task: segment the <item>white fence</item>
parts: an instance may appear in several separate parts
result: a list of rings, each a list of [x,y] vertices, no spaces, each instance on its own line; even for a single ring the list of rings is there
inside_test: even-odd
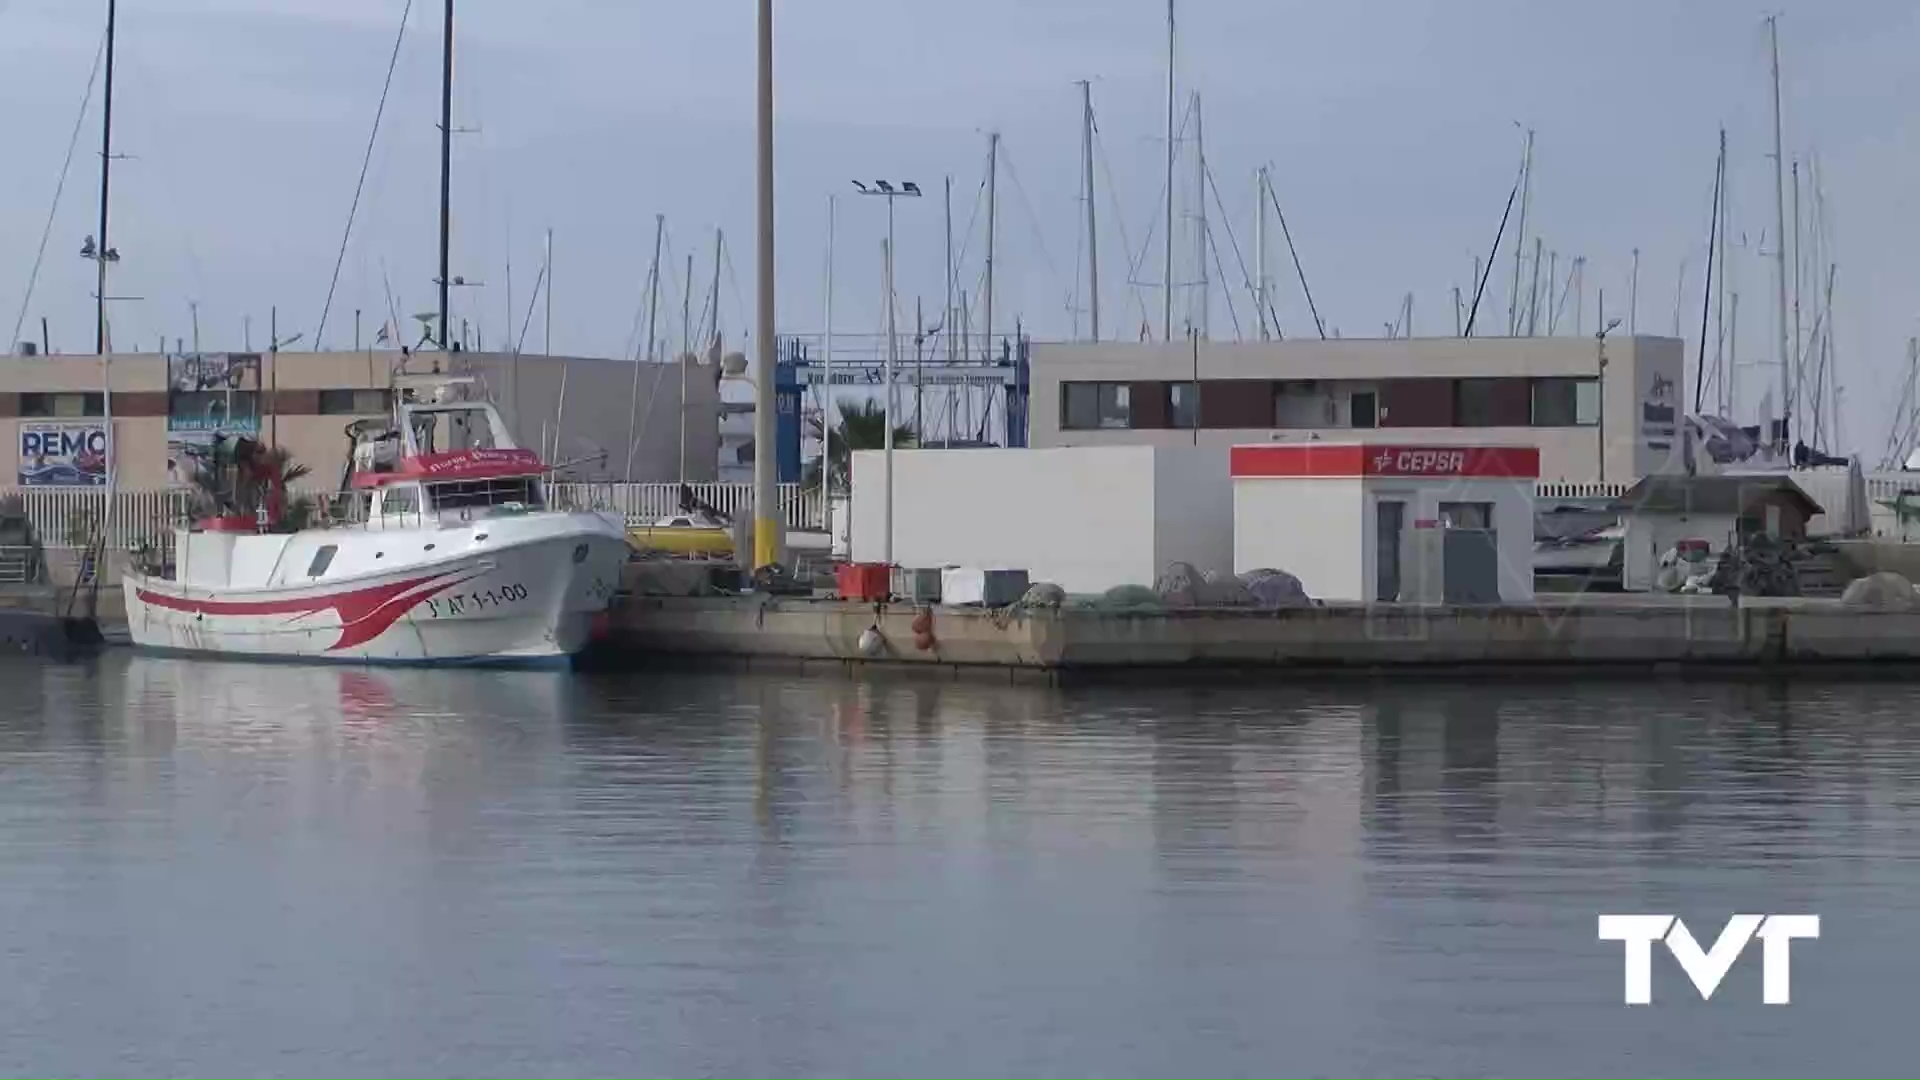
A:
[[[0,487],[0,503],[18,497],[42,544],[48,548],[83,547],[105,508],[105,491],[87,489]],[[553,483],[548,487],[554,505],[603,508],[622,513],[630,523],[641,524],[680,513],[680,485],[673,483]],[[187,515],[188,493],[175,489],[121,491],[117,494],[108,548],[124,551],[137,543],[164,540]],[[1872,530],[1874,536],[1920,542],[1920,473],[1869,473],[1866,484]],[[820,489],[794,484],[779,485],[779,505],[788,528],[820,529],[823,524]],[[699,483],[686,485],[693,497],[732,517],[752,507],[750,483]],[[1618,498],[1627,491],[1628,483],[1541,483],[1535,488],[1540,499]],[[323,502],[332,492],[309,490],[301,492]],[[1898,507],[1904,505],[1911,520],[1903,523]]]
[[[0,487],[0,503],[18,498],[42,545],[49,547],[78,547],[87,544],[106,509],[106,491],[77,488]],[[555,506],[603,508],[623,513],[631,524],[641,524],[680,512],[678,483],[553,483],[548,490]],[[170,538],[171,530],[187,517],[189,493],[180,489],[123,490],[116,494],[108,541],[109,550],[125,550],[137,544]],[[822,528],[819,488],[802,489],[798,484],[784,484],[779,486],[779,504],[788,528]],[[751,484],[700,483],[686,485],[693,497],[732,517],[752,506]],[[332,492],[303,489],[295,494],[311,496],[323,503]]]

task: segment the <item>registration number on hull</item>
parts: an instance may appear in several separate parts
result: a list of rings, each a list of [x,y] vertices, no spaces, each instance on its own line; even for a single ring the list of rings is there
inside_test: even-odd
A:
[[[523,584],[513,583],[490,589],[453,594],[423,600],[431,618],[461,617],[498,607],[510,606],[527,600],[530,592]]]

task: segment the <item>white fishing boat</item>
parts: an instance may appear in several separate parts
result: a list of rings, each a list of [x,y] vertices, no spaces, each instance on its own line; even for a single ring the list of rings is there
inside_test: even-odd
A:
[[[534,452],[517,447],[491,403],[451,399],[461,379],[438,377],[397,388],[391,421],[358,421],[347,430],[354,446],[340,498],[341,524],[275,532],[287,504],[283,483],[248,472],[259,447],[235,451],[236,489],[250,485],[259,496],[253,514],[238,513],[230,500],[175,531],[172,564],[125,576],[126,613],[134,645],[151,649],[260,658],[470,664],[563,661],[586,646],[615,595],[628,551],[623,520],[615,514],[553,509],[546,504],[544,479],[552,472]]]

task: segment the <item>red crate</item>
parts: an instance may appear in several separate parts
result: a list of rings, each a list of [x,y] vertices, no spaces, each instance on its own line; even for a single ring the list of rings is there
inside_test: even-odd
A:
[[[889,598],[891,583],[890,569],[886,564],[868,563],[843,563],[836,566],[836,584],[840,599],[868,602],[883,602]]]

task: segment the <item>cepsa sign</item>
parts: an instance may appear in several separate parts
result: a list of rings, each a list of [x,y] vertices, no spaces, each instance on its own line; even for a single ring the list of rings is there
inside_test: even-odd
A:
[[[1375,455],[1370,471],[1376,475],[1459,475],[1465,471],[1467,456],[1466,451],[1458,449],[1409,448],[1394,450],[1384,450]]]

